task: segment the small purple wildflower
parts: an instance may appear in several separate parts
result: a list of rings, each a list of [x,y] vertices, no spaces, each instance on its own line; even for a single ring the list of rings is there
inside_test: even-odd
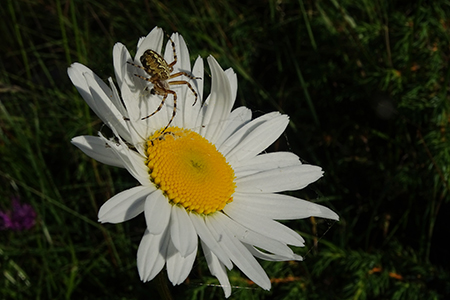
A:
[[[12,203],[12,210],[4,212],[0,211],[0,229],[4,230],[8,229],[16,231],[20,231],[27,230],[31,228],[35,225],[36,213],[32,206],[28,204],[21,204],[18,198],[13,198]]]

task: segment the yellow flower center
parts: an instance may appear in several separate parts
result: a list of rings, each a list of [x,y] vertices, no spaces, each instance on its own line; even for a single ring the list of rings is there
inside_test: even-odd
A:
[[[218,151],[214,145],[197,133],[190,130],[174,127],[170,127],[162,134],[158,131],[147,139],[147,163],[151,181],[164,192],[170,203],[183,206],[186,210],[196,212],[200,214],[209,214],[223,209],[226,204],[233,201],[232,195],[235,189],[234,177],[234,171],[226,161],[225,157]]]

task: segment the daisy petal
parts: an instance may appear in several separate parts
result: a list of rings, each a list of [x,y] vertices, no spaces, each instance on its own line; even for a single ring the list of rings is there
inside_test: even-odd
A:
[[[211,70],[212,83],[211,84],[211,93],[209,98],[205,102],[204,107],[205,107],[202,125],[205,125],[200,129],[200,134],[212,143],[214,143],[218,138],[226,121],[234,103],[234,98],[233,100],[229,81],[226,74],[217,62],[212,56],[208,56],[207,60]]]
[[[281,238],[273,239],[264,234],[261,234],[247,227],[234,220],[229,218],[225,218],[226,223],[225,226],[231,230],[234,234],[242,243],[252,245],[265,250],[282,256],[289,260],[293,259],[294,255],[293,251],[288,247],[284,241],[279,241]]]
[[[109,84],[110,82],[110,87],[112,92],[112,96],[110,98],[111,101],[118,110],[122,116],[126,116],[127,115],[127,111],[125,108],[122,103],[122,100],[116,87],[111,77],[109,77],[108,80]]]
[[[118,86],[121,87],[125,78],[129,78],[129,76],[128,69],[126,61],[131,61],[131,57],[128,51],[124,45],[120,43],[116,43],[113,48],[113,62],[115,74],[116,81]]]
[[[273,143],[284,131],[289,122],[289,118],[285,115],[276,114],[273,118],[262,123],[258,126],[256,126],[247,131],[245,135],[236,147],[235,147],[226,155],[229,162],[246,160],[255,156],[260,153]],[[247,125],[250,125],[254,122],[251,122]]]
[[[177,63],[173,66],[174,68],[173,74],[179,71],[182,71],[190,73],[191,71],[190,58],[188,49],[186,44],[182,36],[177,33],[173,33],[171,38],[175,45],[175,49],[177,56]],[[169,63],[173,62],[174,58],[172,45],[170,40],[168,40],[166,46],[164,55],[164,59]]]
[[[281,168],[258,173],[236,179],[236,191],[244,193],[265,193],[297,190],[305,187],[309,184],[315,181],[321,177],[323,173],[320,167],[309,165],[299,165],[296,166]]]
[[[136,64],[140,65],[140,61],[139,60],[140,58],[146,50],[151,49],[157,52],[157,53],[161,53],[161,49],[163,44],[164,33],[162,29],[158,27],[155,27],[138,45],[138,49],[137,49],[134,61]]]
[[[122,114],[110,99],[113,95],[111,89],[96,75],[88,68],[83,65],[78,63],[74,63],[68,69],[68,75],[75,86],[86,102],[99,118],[110,127],[114,127],[117,132],[126,140],[130,140],[130,136]]]
[[[72,139],[71,143],[73,144],[81,150],[87,155],[99,162],[109,165],[124,168],[123,163],[119,160],[115,154],[109,147],[102,138],[98,137],[90,136],[79,136]]]
[[[162,269],[166,261],[165,252],[166,254],[169,240],[168,236],[165,231],[158,235],[153,235],[146,229],[144,235],[140,243],[137,254],[137,265],[139,273],[141,280],[145,282],[153,279]]]
[[[295,254],[291,257],[281,256],[283,255],[271,254],[265,253],[252,246],[248,245],[245,245],[250,252],[256,257],[269,261],[286,261],[290,260],[303,261],[303,257]]]
[[[190,213],[189,215],[197,233],[201,240],[220,260],[230,271],[233,265],[228,256],[223,250],[214,237],[210,231],[209,227],[205,223],[204,217],[194,213]]]
[[[207,218],[207,224],[216,231],[216,239],[217,241],[227,253],[235,265],[247,276],[253,281],[264,289],[269,290],[271,285],[270,281],[265,272],[256,260],[241,242],[234,237],[232,232],[224,225],[227,217],[219,212]]]
[[[204,254],[205,257],[207,261],[208,267],[212,275],[216,277],[219,281],[224,291],[226,299],[227,298],[231,295],[231,287],[227,274],[225,267],[219,260],[206,244],[205,245],[202,240],[202,247]]]
[[[148,186],[152,186],[148,179],[148,169],[145,164],[145,157],[141,156],[136,152],[131,150],[123,140],[121,140],[120,136],[117,136],[118,142],[114,141],[108,140],[99,133],[101,138],[103,139],[108,146],[115,154],[118,159],[134,178],[138,180],[142,185]]]
[[[171,210],[171,215],[170,230],[172,241],[175,247],[179,252],[182,257],[186,257],[192,253],[192,252],[197,250],[197,236],[193,225],[189,216],[184,208],[181,208],[173,204]]]
[[[274,220],[257,215],[253,215],[250,211],[240,210],[231,203],[225,207],[224,212],[234,220],[239,223],[248,228],[262,235],[284,243],[300,247],[304,245],[304,240],[301,236],[291,229],[286,226],[275,221]],[[239,198],[234,201],[239,202]]]
[[[138,186],[133,188],[126,190],[116,195],[103,204],[100,209],[98,214],[99,222],[104,223],[120,223],[126,221],[135,217],[144,211],[144,201],[148,194],[152,192],[149,188],[142,186]]]
[[[267,153],[259,155],[250,159],[234,163],[233,168],[235,172],[236,177],[238,178],[265,171],[298,165],[302,165],[297,155],[289,152],[274,152],[272,153]]]
[[[231,68],[227,68],[229,69],[225,70],[225,74],[227,75],[230,85],[231,93],[231,98],[233,102],[233,104],[236,98],[238,86],[237,76],[233,69]]]
[[[251,115],[251,110],[245,107],[239,107],[232,111],[228,119],[227,120],[220,137],[215,144],[218,150],[222,153],[221,146],[227,138],[228,139],[232,135],[239,129],[244,125],[248,123],[251,119],[252,113]]]
[[[193,264],[195,260],[197,252],[197,247],[195,247],[194,251],[184,258],[177,250],[173,243],[169,243],[169,247],[168,247],[166,256],[167,258],[167,271],[169,279],[173,285],[177,285],[183,283],[189,274],[192,269]]]
[[[197,98],[197,102],[195,102],[195,97],[193,93],[189,90],[186,91],[187,95],[186,96],[185,104],[182,109],[182,121],[185,128],[189,128],[198,133],[201,126],[201,118],[199,118],[199,113],[202,105],[204,80],[202,77],[204,73],[204,65],[202,57],[198,57],[194,64],[192,71],[192,75],[201,79],[196,80],[191,84],[198,94]]]
[[[236,209],[244,211],[251,211],[253,214],[279,220],[301,219],[313,216],[318,217],[335,220],[339,220],[339,216],[330,209],[324,206],[308,201],[296,198],[291,196],[279,194],[248,194],[236,193],[232,196],[239,201],[232,201]]]
[[[160,190],[158,190],[146,197],[144,210],[147,228],[151,234],[157,235],[162,233],[168,226],[170,218],[171,205],[170,205],[165,197]]]
[[[276,140],[281,133],[277,134],[272,134],[272,129],[271,124],[280,123],[277,121],[283,121],[287,117],[282,115],[278,112],[273,112],[261,116],[247,123],[236,131],[228,138],[222,143],[221,147],[221,152],[225,156],[230,163],[234,163],[235,161],[239,161],[239,155],[232,157],[231,153],[236,153],[240,148],[240,151],[244,152],[248,151],[255,152],[255,149],[251,148],[251,142],[256,142],[254,146],[258,149],[255,153],[259,153],[265,149],[269,145],[265,146],[260,144],[258,139],[254,140],[259,136],[251,133],[256,130],[260,135],[260,127],[264,125],[263,129],[267,130],[265,139],[268,135],[273,136],[272,142]],[[266,124],[270,121],[269,125]],[[252,136],[249,140],[249,136]],[[244,144],[246,145],[244,148]]]

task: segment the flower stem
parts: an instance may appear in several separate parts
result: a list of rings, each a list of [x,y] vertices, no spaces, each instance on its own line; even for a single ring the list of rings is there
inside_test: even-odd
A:
[[[155,281],[156,287],[160,295],[161,299],[166,300],[173,300],[173,299],[168,286],[166,273],[165,270],[163,270],[156,276]]]

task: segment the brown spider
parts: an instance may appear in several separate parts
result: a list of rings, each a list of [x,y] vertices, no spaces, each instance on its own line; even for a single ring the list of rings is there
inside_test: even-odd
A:
[[[134,73],[135,76],[152,83],[153,87],[150,91],[151,94],[164,96],[158,108],[154,112],[140,120],[144,120],[152,116],[161,110],[169,94],[173,95],[174,104],[172,116],[169,122],[161,132],[162,133],[167,129],[173,120],[176,114],[177,96],[176,92],[170,89],[170,85],[177,85],[186,84],[195,96],[194,106],[197,101],[198,95],[189,82],[183,80],[167,81],[169,80],[183,75],[191,79],[202,79],[199,77],[195,77],[185,72],[179,72],[172,74],[173,68],[177,61],[177,57],[173,40],[169,37],[173,48],[174,61],[169,64],[166,61],[162,56],[153,50],[146,50],[140,58],[142,66],[137,65],[131,62],[127,62],[136,67],[144,70],[144,71],[151,76],[148,78]]]

